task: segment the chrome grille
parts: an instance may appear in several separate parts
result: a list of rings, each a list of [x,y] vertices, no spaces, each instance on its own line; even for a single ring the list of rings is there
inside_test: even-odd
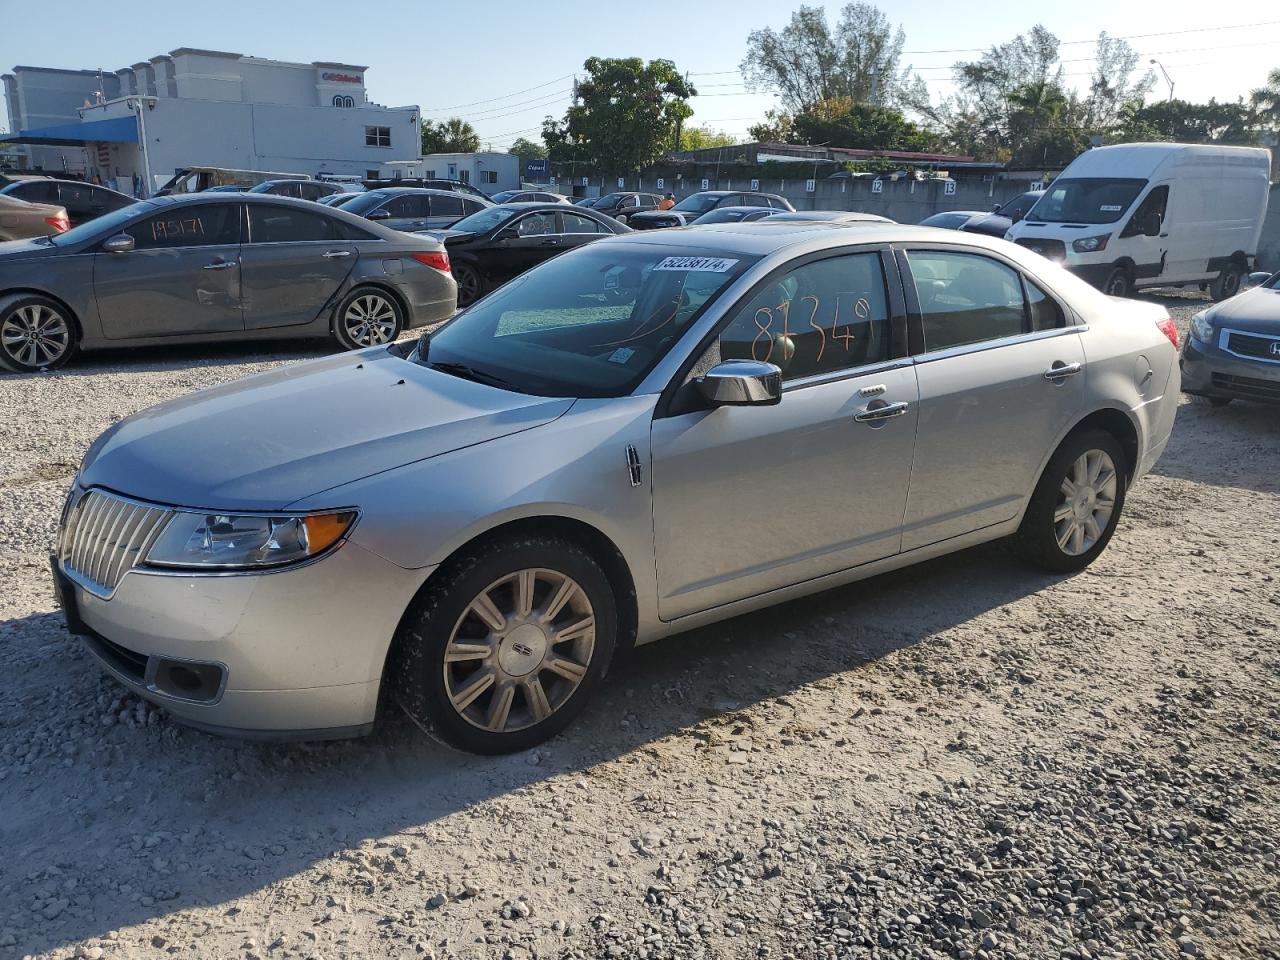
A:
[[[97,490],[89,490],[72,506],[60,535],[58,551],[60,566],[64,573],[95,595],[109,598],[125,574],[143,557],[172,515],[172,511]]]

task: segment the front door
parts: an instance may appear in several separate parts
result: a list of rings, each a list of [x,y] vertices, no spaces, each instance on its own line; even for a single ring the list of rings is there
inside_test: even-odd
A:
[[[900,310],[892,310],[880,252],[850,253],[811,261],[776,277],[738,308],[698,369],[720,360],[753,359],[779,364],[784,374],[784,394],[779,405],[698,410],[655,420],[652,434],[655,542],[660,617],[669,620],[897,554],[915,444],[917,397],[915,375],[893,331],[903,324]]]
[[[1136,285],[1153,284],[1170,277],[1175,268],[1170,258],[1170,230],[1166,222],[1170,186],[1161,183],[1151,190],[1130,216],[1119,233],[1119,239],[1124,242],[1116,245],[1117,256],[1122,253],[1134,262],[1134,278]],[[1109,257],[1109,251],[1105,251],[1099,257]]]
[[[235,203],[177,204],[160,213],[135,222],[124,230],[135,240],[135,249],[127,253],[94,253],[94,289],[104,335],[108,340],[227,332],[243,330],[240,265],[241,205]]]
[[[358,255],[355,243],[343,238],[345,225],[317,209],[313,211],[295,205],[248,204],[248,235],[241,251],[245,326],[248,330],[307,323],[313,321],[334,296],[351,270]]]
[[[514,232],[514,236],[508,236],[495,242],[491,249],[489,258],[491,278],[502,283],[521,274],[564,249],[559,235],[555,212],[534,212],[519,217],[506,226],[500,233]]]
[[[1067,311],[1036,284],[1003,261],[977,254],[935,250],[911,250],[908,254],[911,278],[908,282],[919,302],[913,307],[919,345],[915,364],[920,393],[916,453],[903,530],[903,551],[948,539],[1015,518],[1036,485],[1039,470],[1055,443],[1079,414],[1084,396],[1085,358],[1080,338]]]

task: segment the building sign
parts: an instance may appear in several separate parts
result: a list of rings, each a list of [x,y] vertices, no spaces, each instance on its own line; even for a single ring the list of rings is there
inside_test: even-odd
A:
[[[548,171],[548,161],[544,158],[531,158],[523,161],[524,167],[524,175],[526,179],[535,180],[545,176]]]
[[[322,74],[322,80],[330,82],[355,83],[362,83],[362,76],[343,73],[326,72]]]

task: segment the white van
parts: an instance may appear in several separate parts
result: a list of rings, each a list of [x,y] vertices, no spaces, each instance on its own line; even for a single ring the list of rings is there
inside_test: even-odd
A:
[[[1109,146],[1090,150],[1073,160],[1025,217],[1005,234],[1006,238],[1056,261],[1110,295],[1125,296],[1142,287],[1198,285],[1218,300],[1234,296],[1253,262],[1267,207],[1271,154],[1263,148],[1152,143]]]

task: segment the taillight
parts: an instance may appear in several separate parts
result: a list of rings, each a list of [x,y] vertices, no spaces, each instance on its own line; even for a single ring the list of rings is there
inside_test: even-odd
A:
[[[54,228],[56,232],[60,233],[68,231],[71,227],[67,214],[59,214],[54,216],[45,218],[45,223]]]
[[[450,263],[448,255],[446,251],[441,251],[437,252],[429,252],[413,253],[412,258],[425,265],[446,273],[450,272]]]
[[[1160,330],[1169,340],[1175,349],[1179,349],[1180,344],[1178,331],[1174,320],[1170,317],[1166,317],[1155,322]]]

